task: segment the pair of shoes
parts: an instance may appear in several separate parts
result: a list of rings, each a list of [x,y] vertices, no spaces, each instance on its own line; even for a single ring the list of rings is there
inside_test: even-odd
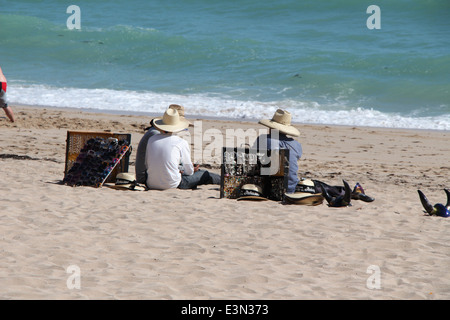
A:
[[[341,193],[337,195],[333,195],[328,192],[322,183],[319,183],[321,188],[323,197],[325,198],[328,203],[329,207],[344,207],[351,206],[351,190],[348,184],[344,179],[343,181],[345,193]]]
[[[360,184],[358,183],[357,182],[352,192],[351,198],[357,200],[361,200],[365,202],[371,202],[375,200],[375,199],[365,194],[364,190]]]
[[[443,217],[450,217],[450,192],[448,189],[444,189],[445,192],[447,196],[447,202],[445,206],[443,203],[438,203],[434,205],[431,204],[427,198],[420,189],[419,191],[418,189],[419,196],[422,204],[426,212],[430,215],[435,215]]]

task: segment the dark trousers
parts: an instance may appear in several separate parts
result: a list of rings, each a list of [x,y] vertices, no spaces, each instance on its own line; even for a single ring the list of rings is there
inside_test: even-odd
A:
[[[178,187],[178,188],[183,189],[195,189],[198,185],[215,184],[219,185],[221,180],[221,176],[217,174],[209,172],[210,171],[200,169],[192,174],[193,175],[182,175],[182,179]]]

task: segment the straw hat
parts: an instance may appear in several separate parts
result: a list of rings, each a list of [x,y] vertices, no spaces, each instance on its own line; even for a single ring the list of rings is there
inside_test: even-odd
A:
[[[316,193],[316,189],[313,180],[309,179],[302,178],[297,185],[295,189],[295,190],[299,192],[312,193]]]
[[[314,206],[322,204],[324,199],[323,195],[320,193],[313,194],[308,192],[296,192],[289,194],[285,194],[285,199],[290,203],[299,205],[303,205]]]
[[[268,199],[263,196],[263,191],[261,187],[257,185],[253,184],[244,184],[240,189],[239,196],[236,200],[266,200]]]
[[[180,117],[179,113],[176,109],[172,108],[168,108],[162,117],[154,119],[153,123],[155,127],[163,131],[170,132],[178,132],[188,128],[189,124],[191,123],[182,117]]]
[[[105,186],[116,189],[130,190],[139,191],[144,191],[145,189],[146,188],[140,185],[136,182],[135,175],[132,173],[127,173],[123,172],[117,174],[115,184],[104,184]]]
[[[174,109],[178,111],[179,115],[181,118],[185,118],[185,110],[183,106],[176,104],[171,104],[170,106],[169,104],[169,109]],[[157,118],[150,120],[150,125],[153,125],[153,121],[157,119]],[[189,126],[194,126],[190,123],[189,121]]]
[[[183,106],[176,104],[173,104],[169,105],[170,110],[171,109],[173,109],[177,110],[180,116],[181,117],[185,117],[185,111]]]
[[[288,111],[280,109],[278,109],[271,120],[265,119],[259,121],[259,123],[272,129],[276,129],[283,133],[287,135],[295,136],[299,136],[301,134],[300,133],[296,128],[291,125],[291,115]]]
[[[183,106],[176,104],[171,104],[169,107],[169,108],[174,109],[176,109],[178,112],[180,116],[181,117],[185,119],[185,111]],[[189,126],[193,127],[194,125],[188,121],[189,122]]]

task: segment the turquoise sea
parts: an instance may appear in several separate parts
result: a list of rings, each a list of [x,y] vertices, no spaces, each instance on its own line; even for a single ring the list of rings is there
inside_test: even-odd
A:
[[[187,114],[248,120],[271,117],[277,108],[289,109],[295,122],[308,123],[450,130],[450,0],[314,1],[290,0],[267,1],[245,0],[148,0],[110,1],[88,0],[73,1],[51,0],[42,1],[20,0],[10,1],[0,0],[0,65],[8,80],[8,98],[10,103],[119,111],[125,113],[144,112],[161,114],[171,102],[185,105]],[[369,29],[367,21],[379,23],[380,29]],[[66,11],[71,4],[79,7],[79,17],[76,11]],[[381,10],[366,12],[370,5],[376,5]],[[80,29],[71,29],[78,21]]]

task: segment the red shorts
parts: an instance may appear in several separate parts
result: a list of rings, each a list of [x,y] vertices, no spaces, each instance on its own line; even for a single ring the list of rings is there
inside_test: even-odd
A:
[[[5,82],[0,82],[0,108],[6,108],[8,106],[6,102],[6,93],[7,83]]]

